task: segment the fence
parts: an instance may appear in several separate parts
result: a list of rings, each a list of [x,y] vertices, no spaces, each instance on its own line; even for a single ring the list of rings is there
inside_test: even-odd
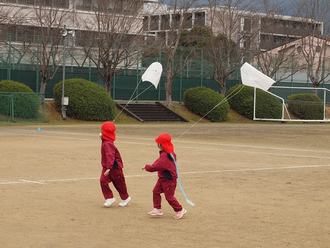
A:
[[[166,60],[160,51],[158,54],[147,59],[142,57],[134,68],[127,69],[115,74],[112,83],[112,98],[115,100],[129,100],[136,87],[135,101],[150,100],[164,101],[166,97],[165,85],[166,77]],[[5,53],[0,54],[0,80],[13,80],[27,85],[35,92],[39,92],[40,88],[41,80],[40,74],[38,69],[38,61],[33,53],[21,53],[18,48],[14,49],[14,45],[9,42],[8,46]],[[172,101],[183,102],[183,95],[186,90],[193,87],[200,86],[208,87],[216,91],[220,91],[220,87],[218,83],[212,79],[213,73],[213,64],[204,58],[202,49],[194,59],[189,62],[185,67],[174,79],[172,85]],[[104,86],[104,81],[89,58],[77,50],[70,49],[67,54],[65,64],[66,64],[65,71],[66,78],[83,78]],[[151,88],[140,96],[139,94],[148,87],[148,83],[140,83],[141,76],[148,66],[155,61],[161,62],[164,69],[158,90]],[[278,84],[282,86],[306,87],[313,86],[305,73],[295,73]],[[63,71],[62,66],[58,68],[53,79],[47,82],[45,93],[45,98],[53,98],[53,87],[62,80]],[[239,69],[235,73],[231,74],[226,83],[226,90],[241,82]],[[294,71],[290,66],[295,64],[293,62],[281,71]],[[274,79],[279,77],[279,73],[274,75]],[[54,64],[52,70],[56,70]],[[54,53],[54,62],[56,56]],[[322,86],[328,88],[328,85]]]
[[[141,96],[138,96],[139,92],[143,91],[146,87],[147,83],[139,81],[146,68],[141,66],[134,69],[128,69],[116,74],[115,75],[112,82],[112,98],[115,100],[128,100],[131,96],[138,84],[139,84],[136,94],[136,100],[156,100],[161,101],[165,100],[165,88],[166,74],[164,72],[157,90],[151,88]],[[203,61],[192,61],[185,69],[174,78],[172,85],[172,100],[180,102],[183,100],[183,92],[192,87],[201,86],[209,87],[216,91],[220,91],[220,87],[218,83],[212,79],[212,75],[210,71],[204,71],[202,65]],[[4,61],[1,61],[0,68],[0,80],[11,80],[26,84],[28,86],[35,92],[39,92],[41,81],[40,73],[32,65],[19,68],[13,61],[10,65]],[[104,86],[104,81],[95,68],[91,66],[89,67],[79,67],[72,65],[66,67],[65,75],[66,79],[73,78],[82,78],[99,84]],[[53,87],[62,80],[63,71],[61,66],[57,71],[53,79],[47,82],[45,93],[45,98],[53,98]],[[227,80],[227,89],[241,82],[238,78],[233,76],[233,79]],[[156,57],[152,62],[157,61]]]
[[[0,122],[46,122],[46,118],[45,99],[44,94],[15,92],[15,93],[0,92]]]

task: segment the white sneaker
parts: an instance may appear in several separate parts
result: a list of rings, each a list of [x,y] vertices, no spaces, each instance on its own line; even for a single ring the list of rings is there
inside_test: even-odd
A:
[[[111,199],[107,199],[105,203],[102,205],[105,207],[109,207],[111,204],[115,202],[115,198],[109,198]]]
[[[120,201],[119,206],[123,206],[122,207],[127,205],[128,203],[131,199],[131,197],[129,197],[125,200],[121,200],[121,203]]]

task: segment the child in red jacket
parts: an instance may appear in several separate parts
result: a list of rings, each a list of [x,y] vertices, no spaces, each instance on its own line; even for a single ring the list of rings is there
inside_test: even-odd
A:
[[[174,148],[171,142],[171,137],[169,134],[163,133],[155,140],[160,150],[160,157],[151,165],[146,165],[141,169],[151,172],[158,171],[158,180],[153,190],[153,198],[154,210],[147,214],[154,216],[160,215],[164,215],[161,209],[161,198],[160,194],[164,193],[166,199],[177,214],[173,217],[176,219],[180,219],[187,211],[182,207],[174,196],[178,178],[175,164],[171,156],[171,152],[176,160],[176,155],[174,152]]]
[[[102,131],[101,136],[102,143],[101,148],[101,159],[102,171],[100,181],[102,192],[106,201],[103,205],[106,207],[108,207],[116,201],[111,190],[109,184],[111,181],[122,199],[118,206],[126,206],[131,199],[131,198],[127,192],[127,189],[123,172],[123,164],[121,156],[118,150],[114,144],[116,137],[115,133],[116,129],[115,125],[110,121],[104,123],[101,127]]]

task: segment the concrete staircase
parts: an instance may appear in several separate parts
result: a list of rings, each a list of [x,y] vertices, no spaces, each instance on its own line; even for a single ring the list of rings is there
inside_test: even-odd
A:
[[[156,103],[131,103],[126,106],[126,103],[116,103],[117,107],[125,113],[134,118],[142,122],[189,122],[185,118],[176,113],[162,104],[158,102],[154,102]]]

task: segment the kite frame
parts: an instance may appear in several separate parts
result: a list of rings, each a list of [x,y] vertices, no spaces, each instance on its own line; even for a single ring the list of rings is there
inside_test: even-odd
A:
[[[258,88],[260,89],[276,97],[282,101],[282,118],[280,119],[259,118],[255,118],[256,104],[256,87],[254,87],[254,101],[253,116],[253,120],[262,121],[279,121],[284,122],[282,121],[288,122],[286,121],[295,122],[330,122],[330,119],[326,119],[326,93],[330,91],[329,89],[325,88],[316,88],[317,90],[322,90],[324,91],[323,112],[323,119],[321,120],[316,120],[296,119],[291,119],[290,115],[287,109],[285,104],[285,100],[283,98],[268,91],[263,90],[264,89]],[[315,88],[307,87],[292,87],[276,86],[272,86],[269,88],[277,88],[296,89],[310,89],[308,90],[315,89]],[[290,119],[285,119],[284,116],[284,110],[286,110],[288,115]]]

